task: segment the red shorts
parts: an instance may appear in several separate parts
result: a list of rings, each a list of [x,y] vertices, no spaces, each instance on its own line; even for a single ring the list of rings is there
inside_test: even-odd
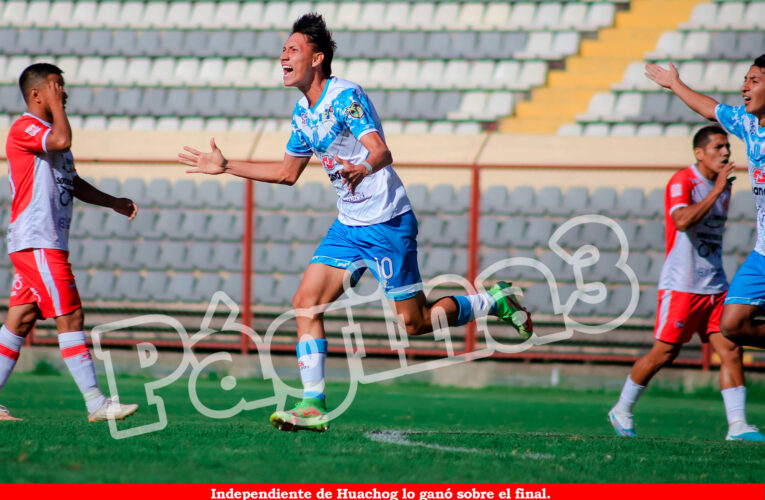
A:
[[[10,258],[16,270],[10,296],[9,307],[32,303],[37,303],[43,318],[52,318],[68,314],[80,307],[81,303],[66,251],[54,249],[27,249],[11,253]]]
[[[697,331],[703,342],[707,342],[709,334],[721,332],[720,323],[726,292],[709,295],[705,295],[667,290],[658,290],[658,304],[655,328],[655,338],[664,342],[676,344],[683,344],[688,342]]]

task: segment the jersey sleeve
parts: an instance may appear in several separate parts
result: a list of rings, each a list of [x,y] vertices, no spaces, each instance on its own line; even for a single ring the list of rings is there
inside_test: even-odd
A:
[[[692,194],[692,186],[690,178],[684,171],[680,171],[671,178],[667,186],[665,196],[665,209],[670,216],[675,209],[688,206],[692,203],[691,192]]]
[[[743,116],[745,113],[745,106],[740,106],[736,107],[724,104],[718,104],[715,108],[715,113],[717,120],[723,128],[743,140],[746,134],[745,127],[743,120]]]
[[[349,89],[342,92],[337,98],[333,104],[335,115],[337,120],[345,125],[357,139],[361,139],[365,135],[372,132],[379,132],[374,120],[368,98],[363,92],[356,89]]]
[[[308,157],[312,156],[313,152],[307,144],[298,128],[294,118],[293,117],[292,126],[292,131],[286,147],[287,154],[299,157]]]
[[[11,129],[8,138],[8,145],[16,148],[21,151],[35,153],[47,153],[47,148],[46,141],[51,129],[38,122],[30,120],[18,123]]]

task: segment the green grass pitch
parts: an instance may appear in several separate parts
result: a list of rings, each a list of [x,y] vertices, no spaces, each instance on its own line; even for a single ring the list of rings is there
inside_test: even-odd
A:
[[[0,423],[0,482],[514,482],[762,482],[765,465],[765,445],[724,442],[725,418],[720,393],[711,390],[687,396],[649,388],[637,407],[636,426],[641,438],[630,440],[616,438],[605,417],[618,394],[519,388],[456,389],[406,383],[361,386],[352,407],[325,434],[277,432],[267,421],[271,408],[245,412],[227,420],[213,420],[196,413],[189,400],[185,378],[158,392],[166,404],[169,424],[164,431],[118,441],[111,438],[106,423],[87,423],[83,402],[69,375],[14,374],[0,396],[0,401],[25,421]],[[269,382],[242,379],[232,392],[222,391],[218,380],[207,379],[200,383],[199,395],[207,406],[226,409],[242,396],[251,400],[271,395]],[[118,379],[122,401],[143,403],[139,413],[124,423],[127,427],[156,422],[156,413],[146,406],[142,378],[128,377]],[[761,387],[750,390],[748,410],[750,423],[765,424],[765,392]],[[329,383],[328,394],[340,399],[346,387]]]

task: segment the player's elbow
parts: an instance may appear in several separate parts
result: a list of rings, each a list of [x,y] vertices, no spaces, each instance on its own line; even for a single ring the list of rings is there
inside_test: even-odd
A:
[[[68,151],[71,147],[71,137],[57,136],[49,135],[46,141],[46,147],[49,152],[55,152]]]
[[[387,166],[387,165],[391,165],[393,163],[393,159],[392,154],[390,150],[386,148],[386,149],[383,154],[383,160],[384,158],[383,164]]]
[[[283,170],[278,178],[276,182],[283,185],[292,186],[297,182],[299,175],[295,172]]]

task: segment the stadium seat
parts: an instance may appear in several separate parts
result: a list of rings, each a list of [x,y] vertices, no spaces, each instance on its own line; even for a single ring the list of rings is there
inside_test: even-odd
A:
[[[207,302],[212,298],[213,294],[221,289],[221,280],[219,274],[209,273],[204,273],[197,278],[194,284],[192,295],[192,300]]]
[[[193,292],[195,280],[193,273],[175,272],[170,278],[164,291],[156,296],[157,300],[164,301],[184,301],[188,302],[196,299]]]
[[[219,267],[219,269],[234,272],[242,270],[242,260],[241,245],[239,244],[223,242],[218,242],[213,245],[212,262],[217,263]]]
[[[94,268],[99,269],[104,268],[107,260],[108,242],[105,240],[101,240],[90,239],[82,243],[82,252],[80,255],[76,264],[79,267]]]
[[[96,270],[87,282],[87,284],[78,286],[78,290],[81,294],[81,298],[88,300],[109,300],[114,294],[115,275],[112,271]]]

